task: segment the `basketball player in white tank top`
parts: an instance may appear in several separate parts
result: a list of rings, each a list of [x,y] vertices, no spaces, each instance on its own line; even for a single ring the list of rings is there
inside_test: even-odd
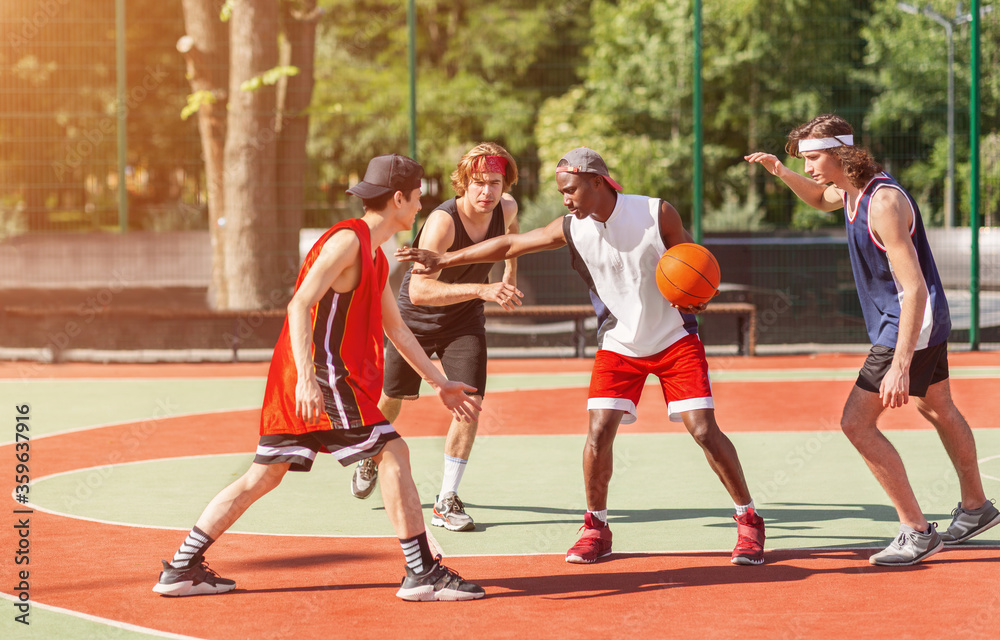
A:
[[[682,421],[699,445],[736,505],[739,540],[730,560],[735,564],[759,564],[763,562],[764,525],[753,504],[735,447],[716,423],[704,347],[698,338],[693,318],[684,319],[681,312],[695,314],[704,308],[671,309],[653,283],[656,264],[666,247],[691,241],[676,210],[667,202],[617,193],[623,189],[612,179],[602,158],[591,149],[579,148],[568,152],[556,169],[557,184],[570,215],[530,232],[501,236],[443,256],[420,249],[403,248],[396,252],[397,259],[418,261],[423,267],[414,266],[413,273],[433,273],[442,268],[471,263],[498,261],[569,244],[575,267],[590,287],[601,326],[599,330],[600,348],[595,358],[588,403],[590,422],[583,460],[587,505],[582,536],[566,555],[567,562],[591,563],[611,553],[611,532],[607,522],[607,495],[613,468],[612,446],[620,423],[635,420],[636,405],[648,374],[658,376],[672,420]]]

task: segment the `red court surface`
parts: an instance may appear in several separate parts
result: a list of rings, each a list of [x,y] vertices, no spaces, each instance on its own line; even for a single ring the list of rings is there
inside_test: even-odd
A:
[[[987,547],[951,549],[918,566],[892,569],[871,567],[865,560],[872,550],[771,550],[763,567],[734,567],[722,553],[617,554],[593,566],[568,565],[560,555],[448,558],[448,564],[487,589],[486,600],[461,603],[405,603],[393,597],[402,573],[398,544],[390,538],[335,538],[229,534],[213,546],[213,568],[238,582],[239,590],[222,596],[169,599],[151,593],[160,558],[177,546],[183,532],[109,525],[35,512],[32,522],[31,600],[128,624],[201,638],[320,638],[362,636],[389,638],[467,638],[584,637],[595,634],[613,638],[884,638],[987,638],[1000,626],[1000,549]],[[32,443],[33,478],[107,463],[113,451],[118,462],[200,454],[250,452],[256,444],[257,410],[146,421],[51,436]],[[714,384],[720,424],[728,431],[835,429],[851,380],[827,382],[727,382]],[[488,393],[480,430],[482,435],[582,434],[586,428],[585,389]],[[267,365],[71,365],[34,366],[34,378],[262,376]],[[975,427],[995,427],[997,380],[954,379],[955,399]],[[413,403],[398,426],[404,435],[444,435],[448,417],[431,397]],[[733,358],[741,368],[776,369],[860,366],[861,355],[816,358]],[[621,431],[648,432],[684,428],[668,424],[656,386],[646,388],[638,423]],[[538,361],[494,360],[490,372],[589,371],[589,360]],[[911,405],[888,416],[886,428],[925,428]],[[1000,354],[955,354],[952,366],[997,366]],[[18,546],[15,529],[0,528],[0,546],[11,551]],[[13,562],[5,562],[0,591],[12,594]],[[19,377],[10,363],[0,366],[0,377]],[[0,459],[13,459],[13,445],[0,446]],[[10,493],[14,478],[9,474],[0,488]]]
[[[96,364],[72,362],[57,364],[17,361],[13,362],[0,362],[0,379],[93,378],[117,378],[140,377],[165,378],[215,377],[265,377],[270,363],[264,362],[219,363]],[[864,360],[864,354],[818,354],[814,355],[743,357],[739,356],[709,357],[710,369],[757,370],[822,369],[859,369]],[[534,374],[580,372],[590,372],[593,360],[588,358],[540,359],[515,359],[493,359],[489,361],[489,374]],[[980,352],[949,352],[949,362],[952,367],[1000,367],[1000,351]]]

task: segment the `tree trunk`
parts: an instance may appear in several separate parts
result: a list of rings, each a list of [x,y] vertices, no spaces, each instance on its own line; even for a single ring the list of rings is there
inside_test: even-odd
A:
[[[220,20],[220,11],[223,0],[182,0],[186,34],[193,41],[186,46],[178,45],[179,50],[191,46],[185,53],[188,65],[188,77],[193,91],[209,91],[215,98],[214,104],[203,104],[198,113],[198,124],[204,160],[208,197],[208,217],[212,254],[212,269],[209,292],[209,304],[215,308],[228,308],[229,300],[225,266],[226,260],[223,239],[223,228],[220,224],[225,214],[224,179],[224,152],[226,141],[226,128],[229,64],[229,42],[228,25]]]
[[[265,86],[252,91],[241,91],[241,84],[276,66],[278,61],[277,44],[278,7],[276,0],[240,0],[233,4],[230,26],[230,76],[229,105],[225,151],[225,218],[220,224],[225,254],[225,271],[228,288],[227,309],[257,309],[273,307],[286,298],[286,287],[282,285],[282,270],[275,247],[277,228],[276,201],[276,92],[274,86]]]
[[[314,61],[317,17],[316,0],[304,0],[294,4],[286,0],[282,4],[284,29],[290,52],[284,63],[298,68],[299,74],[286,78],[281,109],[281,121],[277,144],[278,248],[284,282],[290,294],[297,276],[300,259],[299,252],[299,233],[304,220],[305,187],[308,171],[308,162],[306,146],[309,129],[308,109],[310,105],[314,83]]]

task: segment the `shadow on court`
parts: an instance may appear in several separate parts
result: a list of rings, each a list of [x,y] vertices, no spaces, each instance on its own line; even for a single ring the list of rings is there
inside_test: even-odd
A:
[[[776,503],[760,507],[767,529],[767,548],[779,547],[823,549],[858,548],[883,548],[899,529],[896,510],[889,505],[861,504]],[[560,525],[580,527],[584,510],[528,505],[511,506],[465,503],[469,513],[478,514],[475,531],[463,532],[463,536],[511,527],[530,527]],[[662,524],[665,534],[676,534],[681,526],[707,527],[717,531],[734,529],[732,509],[679,509],[663,508],[641,509],[612,509],[608,521],[616,532],[630,525]],[[928,513],[930,521],[938,521],[941,529],[946,528],[951,516],[936,517]],[[988,539],[975,545],[986,548],[1000,547],[1000,542]],[[516,518],[516,514],[536,515],[540,518]],[[425,505],[428,510],[433,506]]]
[[[759,510],[768,527],[795,529],[809,529],[813,523],[826,523],[847,519],[889,523],[897,522],[896,512],[891,506],[867,504],[806,504],[785,503],[762,506]],[[723,508],[707,508],[687,509],[679,508],[619,509],[611,507],[608,520],[612,526],[658,522],[672,522],[703,519],[718,519],[723,522],[705,525],[715,527],[730,527],[734,510]],[[566,516],[565,519],[497,520],[486,523],[477,522],[477,528],[481,528],[559,523],[580,524],[584,512],[582,508],[570,509],[528,505],[490,505],[465,502],[467,510],[533,514],[544,516]],[[423,507],[429,510],[434,505],[428,504]]]
[[[319,585],[301,586],[293,586],[277,588],[247,589],[238,588],[225,594],[224,597],[244,595],[248,596],[262,594],[298,593],[319,592],[340,591],[351,592],[361,590],[373,590],[380,595],[384,595],[384,590],[397,589],[401,586],[397,583],[379,583]]]
[[[561,600],[573,600],[637,594],[681,588],[741,585],[777,585],[832,577],[837,579],[848,576],[884,576],[891,580],[893,574],[913,576],[933,569],[935,565],[958,563],[965,565],[997,562],[992,558],[970,558],[947,560],[945,551],[923,564],[895,568],[873,566],[868,563],[869,549],[852,550],[785,550],[768,552],[765,564],[751,567],[734,566],[729,563],[729,554],[719,553],[665,554],[615,554],[593,565],[572,565],[564,575],[541,575],[477,581],[495,598],[538,596]],[[650,570],[637,570],[632,567],[665,564],[683,566]],[[491,591],[491,587],[507,591]]]

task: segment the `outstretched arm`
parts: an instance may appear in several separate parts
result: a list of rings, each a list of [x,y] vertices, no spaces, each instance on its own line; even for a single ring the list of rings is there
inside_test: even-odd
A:
[[[518,211],[518,205],[512,196],[505,194],[502,201],[505,221],[506,225],[506,234],[514,235],[519,233],[519,224],[517,215]],[[517,262],[515,258],[508,258],[505,262],[505,269],[502,278],[502,282],[510,285],[516,287]]]
[[[822,185],[817,183],[803,175],[789,169],[774,155],[761,152],[755,152],[744,157],[746,161],[761,164],[768,172],[782,180],[797,196],[807,204],[817,209],[828,212],[843,208],[843,193],[838,187]]]
[[[396,250],[395,255],[398,260],[419,262],[423,267],[413,266],[412,274],[430,274],[447,267],[486,262],[493,262],[517,257],[524,254],[559,248],[567,244],[562,229],[562,218],[560,217],[543,227],[521,234],[506,234],[465,248],[455,252],[450,252],[443,255],[430,251],[405,247]]]
[[[387,286],[383,291],[381,303],[383,319],[383,327],[386,335],[404,358],[435,390],[442,402],[456,418],[470,421],[475,420],[482,406],[465,393],[475,393],[475,388],[463,383],[449,380],[433,364],[402,319],[395,299]]]
[[[495,302],[508,311],[520,303],[520,298],[524,295],[512,284],[505,281],[494,283],[473,282],[469,283],[443,282],[439,280],[439,273],[429,274],[420,274],[415,270],[410,280],[409,291],[410,300],[416,305],[441,306],[455,304],[469,300],[478,299]],[[453,218],[444,210],[434,210],[421,230],[419,248],[443,254],[453,243],[455,236],[455,226]]]

